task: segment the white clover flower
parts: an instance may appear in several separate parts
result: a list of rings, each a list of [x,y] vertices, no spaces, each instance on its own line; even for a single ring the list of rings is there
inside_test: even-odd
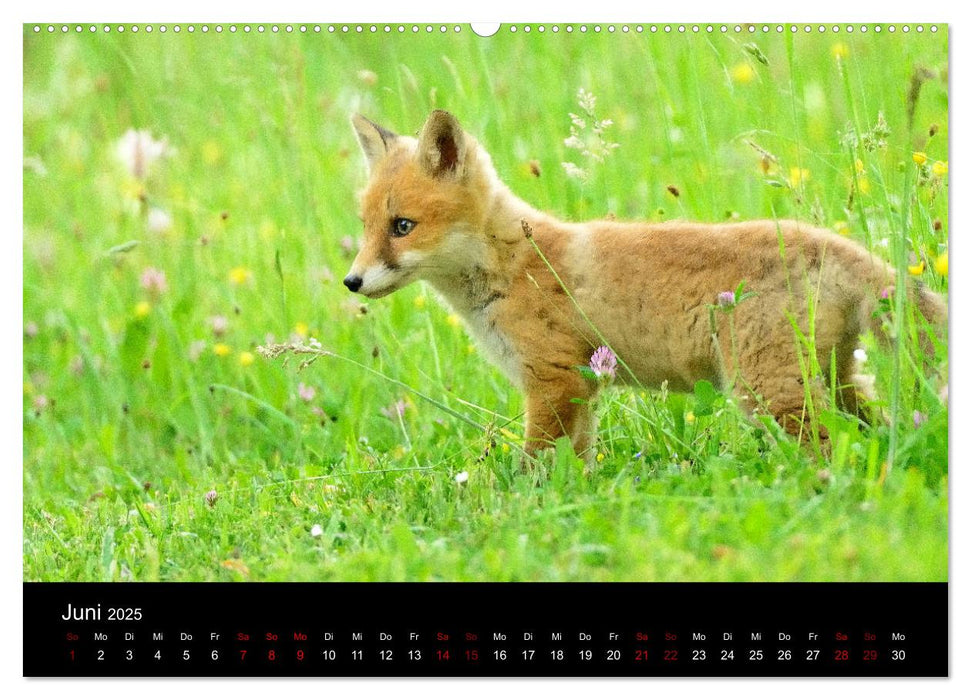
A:
[[[462,484],[468,481],[469,475],[467,471],[463,471],[456,474],[454,478],[455,478],[456,483]]]
[[[312,537],[316,538],[322,536],[323,532],[322,526],[318,524],[314,524],[311,529],[310,533]]]
[[[868,357],[867,353],[866,353],[865,349],[861,348],[856,348],[853,353],[855,359],[862,363],[867,361]]]
[[[150,232],[155,233],[163,233],[171,229],[173,224],[172,219],[166,211],[154,207],[149,210],[147,218],[147,227]]]

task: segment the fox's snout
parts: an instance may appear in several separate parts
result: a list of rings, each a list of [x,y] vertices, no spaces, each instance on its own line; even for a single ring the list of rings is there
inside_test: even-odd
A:
[[[372,299],[384,297],[411,282],[415,277],[415,271],[412,267],[397,263],[392,264],[379,259],[374,259],[366,246],[355,260],[343,281],[344,286],[351,292],[361,294]]]
[[[474,146],[452,115],[437,109],[429,117],[417,138],[396,135],[359,115],[351,119],[368,166],[369,182],[361,197],[361,218],[365,226],[362,246],[343,281],[348,290],[375,299],[388,295],[432,271],[457,266],[456,252],[462,249],[469,227],[469,211],[478,211],[476,206],[478,189],[471,187],[475,158],[470,149]]]

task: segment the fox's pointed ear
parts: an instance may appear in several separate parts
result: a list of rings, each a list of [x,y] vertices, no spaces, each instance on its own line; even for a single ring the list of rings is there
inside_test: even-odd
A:
[[[355,113],[351,120],[367,162],[368,170],[372,169],[374,165],[386,155],[392,143],[398,138],[396,134],[377,125],[360,114]]]
[[[431,113],[421,131],[417,151],[417,158],[424,169],[431,175],[438,178],[458,178],[464,173],[467,147],[465,134],[455,117],[443,110],[436,110]]]

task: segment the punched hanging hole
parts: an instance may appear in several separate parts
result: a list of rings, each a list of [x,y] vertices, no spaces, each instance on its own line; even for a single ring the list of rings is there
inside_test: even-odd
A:
[[[501,23],[471,23],[471,30],[477,35],[481,37],[488,37],[492,36],[498,32],[501,26]]]

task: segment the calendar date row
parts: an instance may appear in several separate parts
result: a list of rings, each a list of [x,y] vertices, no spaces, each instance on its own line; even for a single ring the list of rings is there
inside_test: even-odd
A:
[[[907,649],[902,647],[884,648],[723,648],[715,647],[655,648],[461,648],[335,648],[331,647],[207,648],[122,647],[67,650],[71,661],[119,661],[241,663],[368,662],[388,663],[403,662],[469,663],[548,662],[661,663],[665,664],[713,662],[717,663],[816,662],[884,661],[903,662],[907,660]]]

